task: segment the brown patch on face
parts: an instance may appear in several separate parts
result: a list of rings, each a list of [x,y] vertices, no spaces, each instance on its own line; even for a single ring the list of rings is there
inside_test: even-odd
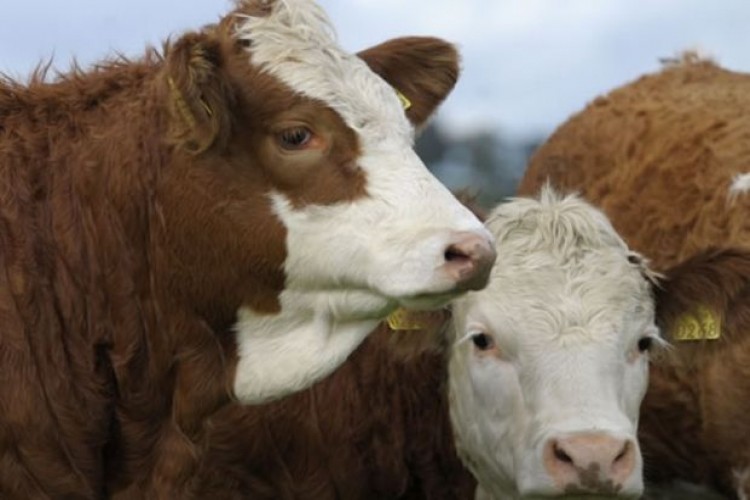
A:
[[[285,229],[273,211],[269,194],[280,192],[298,209],[312,204],[326,205],[357,200],[367,195],[367,177],[357,163],[361,150],[357,135],[340,116],[323,103],[296,93],[277,79],[252,65],[249,41],[234,38],[237,14],[255,14],[271,6],[260,1],[239,2],[236,11],[202,32],[185,35],[167,50],[165,66],[159,81],[162,100],[168,112],[168,139],[176,150],[162,184],[163,213],[168,225],[166,235],[173,265],[171,270],[174,292],[210,315],[225,317],[242,305],[250,305],[254,310],[271,313],[279,310],[278,296],[284,287]],[[408,115],[413,124],[422,124],[451,90],[458,76],[458,56],[453,46],[435,38],[411,38],[396,39],[359,54],[373,69],[412,100]]]
[[[269,188],[266,192],[273,190],[286,194],[296,209],[312,204],[327,205],[343,201],[352,201],[366,195],[366,176],[356,163],[361,153],[356,132],[349,128],[338,114],[322,103],[298,94],[268,74],[262,73],[248,64],[250,54],[235,44],[232,56],[228,61],[228,71],[236,88],[237,106],[234,113],[237,124],[231,147],[234,157],[239,158],[237,168],[247,168],[247,163],[260,171]],[[301,135],[306,134],[303,144],[296,144]]]
[[[257,147],[259,163],[276,189],[285,194],[297,209],[311,204],[327,205],[342,201],[353,201],[366,195],[366,175],[357,163],[360,152],[356,134],[344,124],[343,120],[333,111],[319,103],[305,98],[297,97],[289,109],[277,113],[269,110],[274,117],[268,121],[268,128],[258,139]],[[296,147],[287,143],[290,137],[307,137],[303,145]]]
[[[230,24],[224,23],[200,33],[185,35],[168,53],[162,84],[162,94],[170,113],[170,136],[176,150],[170,168],[165,171],[162,194],[164,219],[169,221],[166,231],[173,264],[171,272],[175,293],[213,317],[229,318],[243,304],[259,312],[274,313],[279,311],[278,297],[284,286],[285,229],[274,213],[269,195],[277,191],[286,196],[297,209],[311,204],[326,205],[358,199],[366,195],[366,176],[356,163],[361,151],[357,137],[340,116],[322,103],[297,94],[276,79],[249,64],[251,58],[246,48],[233,37]]]

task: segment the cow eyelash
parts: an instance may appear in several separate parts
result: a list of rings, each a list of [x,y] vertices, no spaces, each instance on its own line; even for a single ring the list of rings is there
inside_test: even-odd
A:
[[[286,129],[281,131],[278,136],[279,143],[282,148],[288,150],[299,150],[304,148],[310,141],[313,135],[309,128],[303,126],[299,126]]]

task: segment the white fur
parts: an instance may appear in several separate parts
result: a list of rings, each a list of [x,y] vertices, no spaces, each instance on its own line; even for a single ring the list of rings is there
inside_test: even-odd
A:
[[[498,258],[488,287],[454,301],[453,346],[449,364],[450,411],[459,454],[481,484],[477,498],[514,499],[526,494],[556,493],[542,463],[542,446],[550,437],[575,432],[606,432],[616,437],[635,439],[639,408],[647,386],[648,368],[647,355],[638,354],[637,343],[643,335],[659,340],[654,320],[653,300],[645,264],[628,262],[631,253],[602,213],[576,197],[562,198],[545,188],[540,200],[517,199],[495,208],[487,224],[495,236]],[[478,331],[491,335],[499,349],[499,356],[481,355],[469,338]],[[637,466],[621,494],[637,494],[643,489],[639,451]]]
[[[491,238],[480,222],[433,177],[413,151],[413,129],[394,90],[354,55],[345,52],[337,45],[331,27],[321,9],[310,0],[277,0],[269,17],[245,17],[235,36],[250,40],[250,61],[279,79],[295,91],[329,105],[358,135],[362,153],[356,164],[365,171],[368,196],[356,202],[296,209],[281,193],[270,193],[275,212],[287,229],[287,258],[284,264],[287,279],[281,301],[281,314],[270,318],[245,309],[240,312],[237,327],[240,357],[234,391],[242,402],[258,402],[304,388],[336,368],[380,320],[400,304],[433,308],[455,297],[453,281],[441,269],[445,250],[456,231],[473,231]]]
[[[746,173],[742,174],[737,174],[733,179],[733,181],[729,189],[729,199],[732,200],[738,196],[742,194],[746,194],[750,189],[750,173]]]
[[[368,307],[383,310],[389,302],[373,300],[370,295],[347,291],[312,294],[298,294],[292,291],[283,291],[281,299],[283,313],[279,315],[260,315],[248,308],[239,310],[237,322],[239,357],[234,386],[235,394],[244,401],[261,403],[287,394],[327,375],[347,358],[349,353],[369,334],[379,321],[378,315],[374,318],[342,318],[335,315],[337,308],[357,308],[363,310]],[[350,304],[359,301],[363,304]]]

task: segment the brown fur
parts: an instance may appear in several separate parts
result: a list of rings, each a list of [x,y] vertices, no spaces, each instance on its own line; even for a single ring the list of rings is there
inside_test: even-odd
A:
[[[360,146],[339,117],[320,104],[296,95],[277,81],[249,66],[246,55],[229,34],[229,20],[201,31],[184,35],[160,54],[150,50],[140,61],[109,61],[87,72],[76,70],[48,83],[42,70],[27,84],[0,80],[0,455],[0,497],[4,499],[138,497],[175,498],[193,478],[211,436],[235,430],[216,428],[207,417],[231,403],[230,389],[235,353],[229,329],[240,304],[271,313],[278,309],[277,295],[283,287],[284,229],[273,216],[263,194],[272,187],[287,193],[296,204],[327,203],[364,196],[365,178],[351,166]],[[328,148],[293,165],[275,161],[278,154],[263,128],[282,111],[312,115]],[[437,85],[424,68],[434,63],[410,60],[411,67],[383,69],[407,79],[413,74],[412,91],[432,95]],[[435,47],[437,41],[416,39],[400,47]],[[437,78],[446,94],[455,80]],[[456,61],[444,64],[445,74],[454,75]]]
[[[750,115],[745,111],[750,105],[750,76],[721,69],[713,63],[689,54],[656,74],[645,76],[593,101],[588,107],[563,124],[532,158],[518,191],[524,196],[537,191],[547,180],[560,189],[576,191],[605,211],[629,245],[649,258],[654,268],[668,275],[658,298],[659,319],[668,337],[678,316],[703,304],[722,317],[722,339],[695,343],[675,341],[670,354],[652,364],[650,386],[643,405],[640,430],[647,479],[658,482],[680,479],[708,484],[731,496],[737,495],[733,471],[750,467],[750,429],[747,416],[750,411],[750,348],[748,303],[750,290],[750,234],[746,220],[750,199],[747,195],[729,197],[729,188],[735,175],[747,172],[750,164]],[[750,495],[750,484],[745,484],[744,494]]]
[[[670,65],[658,73],[645,76],[595,100],[559,128],[532,158],[518,189],[520,195],[534,194],[548,177],[560,189],[577,191],[603,209],[620,233],[630,245],[647,256],[656,270],[663,270],[712,245],[742,246],[750,244],[750,234],[744,216],[750,209],[750,195],[730,199],[728,190],[735,175],[747,172],[750,164],[750,115],[746,111],[750,105],[750,75],[725,70],[708,61],[687,57],[682,63]]]
[[[662,330],[674,346],[664,359],[652,364],[650,385],[642,406],[639,432],[644,455],[646,477],[656,483],[679,479],[710,485],[734,499],[737,486],[732,471],[750,468],[750,333],[750,251],[730,250],[708,251],[684,262],[668,273],[669,278],[657,293],[658,315]],[[723,327],[720,339],[703,341],[679,341],[671,337],[676,318],[700,305],[708,307],[720,318]],[[744,494],[750,494],[750,484],[744,484]]]
[[[274,403],[257,407],[228,406],[215,413],[207,422],[209,445],[191,487],[181,498],[251,499],[431,499],[467,499],[473,495],[475,483],[455,454],[447,407],[447,365],[442,352],[430,348],[407,357],[391,352],[391,337],[401,335],[382,326],[331,376],[308,390]]]

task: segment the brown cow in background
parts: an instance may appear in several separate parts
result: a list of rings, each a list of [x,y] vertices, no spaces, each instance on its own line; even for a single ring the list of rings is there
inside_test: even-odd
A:
[[[652,365],[651,386],[642,406],[641,432],[646,479],[660,482],[677,479],[710,485],[733,497],[750,497],[750,333],[748,293],[748,251],[750,247],[750,111],[750,75],[728,71],[691,53],[654,74],[648,75],[596,99],[560,127],[534,155],[519,188],[519,194],[530,195],[548,181],[558,189],[577,192],[603,209],[629,245],[649,258],[654,268],[670,276],[659,296],[660,319],[666,337],[674,343],[674,352],[659,364]]]
[[[577,192],[602,208],[626,241],[648,257],[656,270],[663,270],[710,246],[745,246],[750,244],[750,228],[743,217],[750,209],[750,97],[750,75],[725,70],[692,54],[687,54],[678,62],[669,64],[660,72],[646,76],[596,99],[558,128],[533,156],[518,189],[518,194],[527,195],[537,192],[547,178],[560,190]]]

